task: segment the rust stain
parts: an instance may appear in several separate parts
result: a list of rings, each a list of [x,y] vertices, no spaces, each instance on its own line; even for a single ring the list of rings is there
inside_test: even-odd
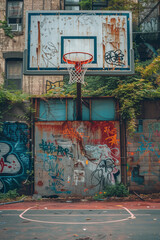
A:
[[[111,18],[110,22],[111,24],[110,28],[112,37],[113,38],[113,42],[116,46],[113,45],[113,46],[115,49],[119,49],[120,47],[120,31],[119,22],[117,25],[117,22],[115,18]]]
[[[34,62],[34,57],[32,55],[32,66]]]
[[[103,70],[105,67],[105,45],[103,43]]]
[[[37,185],[41,187],[43,186],[43,182],[41,181],[42,180],[38,181]]]
[[[40,55],[41,47],[41,43],[40,30],[40,21],[38,21],[38,47],[36,49],[37,57],[37,61],[38,71],[39,69]]]
[[[106,17],[106,24],[108,24],[108,17]]]
[[[124,28],[125,22],[125,18],[123,18],[122,23],[122,28]]]

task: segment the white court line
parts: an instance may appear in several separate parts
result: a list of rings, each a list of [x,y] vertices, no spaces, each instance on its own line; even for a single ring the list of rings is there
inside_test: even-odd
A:
[[[136,218],[134,214],[128,209],[124,207],[120,206],[122,208],[126,210],[130,215],[129,217],[118,220],[107,221],[99,222],[87,222],[89,221],[81,222],[60,222],[48,221],[36,220],[25,217],[24,218],[24,214],[28,212],[31,209],[35,207],[37,206],[32,207],[28,208],[22,212],[19,216],[21,218],[25,220],[27,220],[33,222],[41,223],[54,224],[63,224],[67,225],[72,224],[76,225],[78,224],[82,225],[86,224],[84,225],[98,224],[113,223],[121,222]]]

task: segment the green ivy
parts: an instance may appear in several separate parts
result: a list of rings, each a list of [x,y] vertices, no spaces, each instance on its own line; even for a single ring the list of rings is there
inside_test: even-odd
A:
[[[0,20],[0,28],[4,30],[5,35],[9,37],[9,38],[13,38],[14,36],[12,32],[11,33],[12,28],[9,26],[8,25],[7,21],[5,20],[1,21],[3,20]]]
[[[82,97],[88,96],[92,97],[93,96],[111,96],[115,97],[118,101],[120,105],[120,110],[119,108],[120,114],[122,119],[127,121],[128,125],[128,129],[131,134],[135,132],[136,128],[136,118],[140,112],[141,101],[145,99],[151,99],[160,98],[160,56],[159,56],[151,60],[144,62],[140,62],[136,61],[135,66],[135,74],[132,76],[110,76],[104,77],[106,76],[85,76],[85,83],[82,87]],[[68,85],[68,77],[64,77],[64,83],[63,88],[57,88],[49,92],[50,96],[62,97],[66,97],[71,96],[76,97],[76,84]]]
[[[82,11],[83,10],[91,10],[92,8],[92,0],[81,0],[79,4]]]
[[[16,199],[19,195],[17,191],[17,189],[13,189],[15,190],[10,190],[6,193],[0,193],[0,199],[7,200],[12,199]]]
[[[0,85],[0,130],[2,130],[3,118],[5,115],[9,114],[11,109],[17,104],[23,103],[30,98],[29,97],[27,94],[24,94],[20,91],[15,91],[13,92],[9,90],[4,88],[3,85]],[[26,108],[26,113],[21,115],[16,115],[18,119],[28,121],[30,120],[30,113],[34,112],[33,107],[29,105],[27,109]]]

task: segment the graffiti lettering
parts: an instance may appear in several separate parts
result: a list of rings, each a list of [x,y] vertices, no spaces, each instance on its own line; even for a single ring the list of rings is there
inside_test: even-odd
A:
[[[112,50],[105,53],[105,59],[106,63],[111,64],[118,66],[120,66],[124,65],[123,61],[124,57],[124,55],[120,49],[119,49],[115,51]]]
[[[146,21],[141,24],[141,31],[144,32],[157,32],[158,30],[158,18],[151,18],[150,21]]]
[[[20,144],[21,151],[23,146],[24,149],[25,147],[25,146],[28,142],[28,128],[27,124],[21,123],[13,123],[7,122],[3,125],[2,140],[4,137],[4,141],[7,137],[8,140],[9,138],[9,140],[14,142],[16,146],[17,149]]]
[[[58,156],[59,154],[63,156],[72,157],[72,154],[70,153],[68,148],[64,148],[61,146],[60,145],[56,146],[55,147],[54,143],[49,142],[45,141],[42,139],[42,141],[39,145],[40,149],[42,149],[45,154],[45,152],[47,153],[54,154],[52,153],[57,153]]]
[[[104,131],[107,135],[108,136],[104,139],[107,140],[109,142],[112,147],[114,146],[112,145],[118,145],[119,139],[117,137],[117,132],[116,128],[113,127],[112,130],[109,124],[108,127],[107,125],[104,129]]]
[[[47,68],[49,63],[50,64],[54,66],[55,66],[53,63],[53,59],[58,51],[57,50],[53,43],[52,42],[48,42],[45,46],[43,43],[42,48],[43,55],[42,53],[42,58],[46,65]]]
[[[36,184],[37,192],[42,191],[42,187],[38,185],[38,182],[43,180],[43,178],[49,179],[43,181],[43,187],[47,192],[47,194],[51,194],[52,191],[59,194],[69,193],[71,189],[73,194],[77,194],[76,186],[79,186],[79,194],[85,192],[85,189],[89,189],[96,188],[93,190],[103,189],[106,184],[114,184],[120,180],[120,154],[118,140],[118,124],[114,122],[98,122],[93,123],[87,122],[72,122],[69,121],[67,124],[63,122],[48,124],[49,127],[43,129],[43,136],[40,129],[37,128],[36,138],[39,141],[36,153],[37,166],[39,169],[37,176]],[[43,138],[38,139],[39,135]],[[90,194],[89,191],[84,194]],[[97,141],[95,144],[95,138]]]
[[[117,165],[119,162],[118,158],[119,156],[119,149],[117,148],[110,148],[105,144],[103,145],[96,145],[98,146],[86,145],[85,148],[86,152],[87,150],[87,154],[91,156],[91,159],[97,159],[95,160],[102,158],[100,159],[104,158],[102,159],[110,158],[114,160]]]
[[[91,183],[94,187],[99,186],[99,191],[104,189],[107,184],[115,184],[116,180],[117,182],[117,177],[120,173],[120,171],[116,168],[113,160],[109,158],[108,159],[102,160],[99,162],[95,170],[92,172],[91,177]]]
[[[110,149],[105,143],[104,145],[92,146],[88,145],[87,144],[85,148],[88,153],[89,154],[93,157],[96,158],[97,164],[95,171],[94,169],[91,175],[91,181],[92,187],[96,187],[99,186],[99,190],[103,190],[107,183],[108,184],[115,184],[115,183],[117,180],[117,178],[120,173],[119,169],[115,166],[119,164],[119,160],[116,158],[119,157],[119,151],[118,147],[117,150],[116,154],[113,154],[112,149]]]
[[[60,194],[64,192],[64,193],[69,194],[72,192],[65,189],[64,188],[64,183],[63,182],[58,180],[53,182],[52,183],[49,179],[49,186],[52,191],[57,194]]]
[[[76,139],[80,141],[85,137],[89,138],[87,137],[89,136],[85,136],[83,132],[78,132],[74,130],[76,129],[70,128],[65,128],[67,129],[63,130],[63,135],[65,135],[71,138]]]
[[[27,172],[30,168],[30,161],[28,153],[27,155],[28,149],[28,127],[26,124],[22,123],[11,123],[7,122],[3,124],[3,128],[2,133],[0,139],[0,191],[5,192],[11,189],[18,188],[23,181],[27,178]]]
[[[51,90],[55,90],[56,87],[62,87],[63,85],[63,81],[60,81],[52,82],[48,80],[46,82],[46,93],[47,93]]]
[[[140,152],[142,154],[146,152],[146,151],[149,152],[154,152],[158,158],[160,158],[160,154],[156,151],[154,146],[153,143],[154,142],[151,142],[152,135],[151,134],[148,140],[146,140],[144,135],[142,135],[140,136],[142,141],[138,143],[140,143],[140,145],[137,149],[137,152]]]
[[[10,144],[8,143],[0,142],[0,173],[3,174],[15,174],[19,172],[21,168],[20,160],[18,158],[15,154],[12,154],[12,148]]]
[[[42,138],[42,142],[39,145],[40,149],[42,149],[43,153],[39,153],[38,155],[43,161],[43,168],[48,174],[51,178],[49,185],[51,190],[52,190],[56,193],[63,193],[61,192],[70,193],[64,187],[64,167],[62,163],[62,158],[60,158],[60,156],[64,157],[68,157],[68,158],[72,157],[72,154],[70,153],[68,148],[63,148],[61,145],[55,146],[54,143],[45,141]]]

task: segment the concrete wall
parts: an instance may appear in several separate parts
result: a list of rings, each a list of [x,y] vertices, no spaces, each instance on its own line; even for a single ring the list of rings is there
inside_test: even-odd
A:
[[[61,5],[61,8],[63,8],[63,1],[57,0],[51,1],[53,0],[41,0],[37,1],[31,0],[24,0],[23,21],[23,32],[17,35],[17,33],[12,40],[10,37],[5,36],[3,29],[0,29],[0,84],[4,84],[5,74],[5,60],[3,56],[3,53],[10,52],[22,52],[23,54],[25,43],[25,27],[26,21],[25,23],[26,11],[29,10],[59,10]],[[22,80],[22,88],[24,92],[31,94],[41,94],[46,92],[46,81],[48,80],[52,82],[54,82],[62,80],[64,78],[61,76],[29,76],[23,75]],[[1,0],[0,9],[0,20],[4,20],[6,15],[6,0]]]
[[[90,196],[104,189],[107,183],[110,184],[115,184],[115,182],[121,180],[120,165],[121,165],[120,156],[119,126],[119,122],[115,121],[85,121],[81,122],[77,121],[60,121],[56,122],[36,122],[35,127],[35,183],[34,181],[35,189],[35,193],[43,195],[59,195],[86,196]]]
[[[135,190],[141,192],[155,192],[160,190],[160,120],[148,119],[144,120],[137,121],[138,129],[137,133],[134,134],[134,137],[127,136],[127,152],[128,160],[127,158],[128,176],[128,182],[131,190]]]

